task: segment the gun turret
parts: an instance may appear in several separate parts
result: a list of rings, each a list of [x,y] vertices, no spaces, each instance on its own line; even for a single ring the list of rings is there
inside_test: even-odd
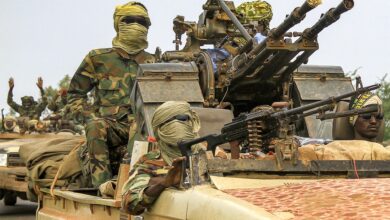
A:
[[[215,97],[219,100],[223,97],[224,101],[231,102],[234,106],[241,102],[252,103],[252,106],[269,103],[276,101],[290,101],[289,91],[291,90],[290,83],[292,73],[301,65],[307,62],[308,58],[319,48],[317,40],[317,35],[324,29],[338,20],[341,14],[353,8],[354,4],[353,0],[343,0],[336,8],[332,8],[315,23],[312,27],[307,29],[302,33],[290,33],[289,36],[300,36],[294,43],[290,38],[285,38],[289,29],[305,18],[307,12],[316,7],[321,1],[306,1],[302,6],[295,8],[285,20],[277,27],[269,31],[267,38],[257,45],[251,41],[241,49],[239,54],[230,59],[219,64],[220,68],[217,74]]]
[[[351,9],[354,4],[354,0],[344,0],[336,7],[331,9],[315,24],[301,33],[287,31],[303,20],[309,12],[320,4],[321,0],[305,0],[301,6],[296,8],[277,26],[267,32],[263,23],[250,21],[245,13],[241,14],[235,7],[233,1],[215,0],[207,0],[203,7],[203,11],[199,17],[198,22],[185,21],[184,16],[179,16],[174,19],[174,26],[176,51],[166,51],[162,57],[163,61],[168,62],[174,60],[184,62],[195,61],[199,71],[199,80],[201,89],[204,96],[204,106],[213,107],[221,106],[226,103],[233,107],[236,114],[247,111],[258,105],[268,105],[276,101],[290,102],[293,98],[291,94],[292,88],[291,80],[293,72],[313,54],[319,47],[316,36],[325,28],[338,20],[341,14]],[[185,32],[187,36],[186,44],[182,50],[178,50],[181,40],[181,36]],[[256,35],[256,34],[267,34],[264,40],[258,42]],[[212,44],[215,48],[205,50],[200,47]],[[295,41],[291,40],[293,36],[299,38]]]

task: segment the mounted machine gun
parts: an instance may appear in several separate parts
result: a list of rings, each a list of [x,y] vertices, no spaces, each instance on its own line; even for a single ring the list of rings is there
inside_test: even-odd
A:
[[[332,97],[306,105],[288,110],[280,110],[276,111],[272,108],[264,108],[257,111],[246,114],[242,114],[229,123],[223,126],[221,130],[221,134],[213,134],[192,140],[187,140],[181,141],[178,145],[183,155],[188,156],[191,152],[191,146],[198,143],[207,142],[207,149],[215,152],[216,146],[229,142],[231,145],[232,159],[239,159],[239,144],[246,140],[250,148],[257,148],[264,152],[273,151],[276,155],[277,161],[279,165],[285,160],[290,160],[296,165],[298,158],[298,145],[294,140],[295,130],[294,121],[303,117],[313,114],[325,115],[328,117],[324,112],[332,109],[336,103],[348,97],[357,96],[368,91],[375,90],[381,86],[377,84],[371,86],[360,88],[353,92],[347,93],[336,97]],[[366,109],[360,112],[352,111],[344,113],[342,117],[373,112],[378,111],[378,107]],[[333,115],[333,117],[340,117],[340,115]]]
[[[318,22],[301,33],[295,32],[286,32],[291,28],[302,21],[308,12],[319,5],[320,1],[307,0],[301,6],[294,9],[279,26],[268,31],[267,36],[263,41],[257,42],[254,37],[257,29],[256,24],[249,22],[243,23],[243,15],[236,12],[233,2],[220,0],[208,0],[203,6],[204,11],[199,17],[198,23],[184,21],[184,16],[179,16],[174,19],[174,26],[176,50],[164,53],[162,59],[167,62],[172,60],[187,61],[195,61],[199,69],[199,81],[205,100],[203,104],[207,107],[220,107],[222,102],[227,102],[233,106],[236,114],[249,110],[258,105],[270,104],[276,101],[283,101],[290,102],[292,98],[291,91],[291,80],[293,72],[302,64],[307,62],[308,58],[319,48],[317,37],[322,30],[338,20],[341,14],[351,9],[354,5],[353,0],[343,0],[336,8],[332,8],[320,18]],[[207,51],[201,49],[202,45],[214,45],[214,50],[225,50],[229,55],[225,60],[214,60]],[[181,41],[181,37],[186,32],[188,41],[182,50],[178,50]],[[238,38],[244,39],[245,44],[239,45],[234,42]],[[292,36],[299,37],[296,41],[292,43]]]

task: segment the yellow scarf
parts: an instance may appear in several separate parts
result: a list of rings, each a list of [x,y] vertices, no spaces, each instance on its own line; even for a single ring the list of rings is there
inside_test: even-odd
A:
[[[143,17],[150,22],[147,10],[143,7],[137,2],[129,2],[129,3],[122,5],[116,7],[114,14],[114,27],[117,33],[116,37],[114,38],[112,43],[114,48],[120,48],[130,54],[136,54],[148,47],[147,36],[148,32],[147,28],[139,24],[135,23],[128,24],[120,21],[127,16],[139,16]]]
[[[123,22],[120,22],[118,26],[119,30],[116,37],[113,40],[112,44],[114,48],[120,48],[127,52],[129,54],[136,54],[145,49],[148,47],[148,43],[147,39],[148,29],[145,27],[139,24],[135,23],[127,24]]]

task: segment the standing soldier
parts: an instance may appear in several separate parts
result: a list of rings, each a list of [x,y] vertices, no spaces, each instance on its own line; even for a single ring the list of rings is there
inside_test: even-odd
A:
[[[44,93],[43,86],[43,81],[41,77],[39,77],[38,80],[37,85],[39,89],[41,94],[42,100],[40,103],[35,102],[33,97],[31,96],[25,96],[21,98],[22,104],[23,105],[20,105],[13,101],[13,94],[14,82],[13,78],[9,78],[9,89],[7,102],[10,107],[14,110],[19,113],[20,117],[27,117],[31,120],[32,119],[39,120],[40,117],[42,113],[45,109],[47,105],[47,98]]]
[[[138,68],[138,64],[154,62],[154,56],[144,51],[148,45],[147,37],[148,29],[151,24],[146,7],[142,4],[138,2],[129,2],[129,3],[116,7],[114,15],[114,26],[117,33],[116,37],[112,41],[113,48],[91,50],[85,58],[74,75],[71,81],[68,92],[68,105],[70,113],[76,118],[81,119],[85,124],[88,151],[90,162],[89,168],[92,176],[92,185],[96,187],[110,179],[115,171],[110,165],[120,160],[120,155],[116,152],[124,152],[122,146],[127,145],[130,124],[133,119],[130,103],[130,95]],[[87,105],[87,95],[93,89],[94,102],[92,112]]]

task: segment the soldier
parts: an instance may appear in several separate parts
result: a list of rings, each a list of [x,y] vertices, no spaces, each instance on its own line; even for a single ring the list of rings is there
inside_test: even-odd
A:
[[[360,109],[374,105],[378,105],[379,109],[379,112],[369,113],[357,116],[351,117],[350,116],[349,121],[353,127],[354,131],[355,140],[364,140],[368,141],[377,142],[376,138],[377,139],[381,125],[383,122],[384,114],[383,110],[382,101],[378,96],[370,92],[362,94],[356,98],[351,100],[349,108],[352,109]]]
[[[184,160],[181,154],[177,144],[181,140],[190,140],[196,138],[200,127],[199,117],[195,112],[190,109],[190,105],[185,102],[178,102],[170,101],[163,104],[157,108],[152,118],[152,127],[156,138],[159,151],[152,151],[142,156],[131,171],[129,179],[125,184],[122,190],[122,207],[129,213],[135,215],[141,214],[146,208],[150,207],[157,198],[166,188],[179,185],[181,180],[182,173],[181,164]],[[198,150],[201,146],[192,146],[194,151]]]
[[[241,22],[245,24],[253,24],[255,33],[250,33],[254,38],[257,43],[259,43],[265,39],[268,33],[269,29],[269,25],[273,15],[272,10],[272,6],[266,1],[257,0],[250,2],[250,1],[242,3],[236,9],[237,13],[241,16]],[[206,51],[208,52],[212,59],[212,64],[214,73],[218,72],[217,71],[217,62],[223,60],[227,59],[231,54],[235,54],[229,49],[232,46],[235,48],[238,47],[242,47],[248,42],[242,37],[235,37],[233,40],[233,44],[231,45],[223,45],[222,48],[207,49]]]
[[[52,100],[48,103],[48,109],[52,111],[55,114],[61,113],[59,112],[66,106],[67,102],[67,89],[61,88],[55,95]]]
[[[92,178],[92,185],[96,187],[112,178],[114,172],[117,167],[112,167],[113,162],[119,162],[122,153],[126,152],[126,147],[120,147],[126,145],[128,141],[129,128],[133,118],[130,106],[130,93],[132,89],[139,64],[154,62],[154,56],[144,51],[148,45],[147,37],[148,29],[151,24],[146,7],[142,4],[138,2],[129,2],[129,3],[116,7],[114,14],[114,26],[117,33],[116,37],[112,41],[113,48],[91,50],[85,58],[77,70],[72,79],[68,91],[68,108],[73,117],[81,120],[86,124],[85,129],[86,133],[88,153],[90,160],[90,170]],[[93,89],[94,109],[90,110],[87,106],[87,94]]]
[[[27,117],[30,119],[34,119],[39,120],[41,114],[45,109],[47,105],[47,99],[44,93],[43,86],[43,81],[41,77],[39,77],[38,80],[37,85],[39,89],[41,94],[42,100],[40,103],[35,102],[33,97],[31,96],[25,96],[21,98],[22,104],[21,106],[13,101],[13,94],[14,82],[13,78],[9,78],[9,89],[7,102],[9,106],[17,112],[19,113],[20,117]]]
[[[247,23],[253,24],[257,32],[254,37],[255,39],[258,43],[265,39],[265,36],[267,36],[269,29],[269,25],[271,20],[273,16],[272,10],[272,6],[267,2],[265,1],[257,0],[255,1],[249,2],[245,2],[241,4],[237,7],[236,11],[243,16],[242,22]]]

